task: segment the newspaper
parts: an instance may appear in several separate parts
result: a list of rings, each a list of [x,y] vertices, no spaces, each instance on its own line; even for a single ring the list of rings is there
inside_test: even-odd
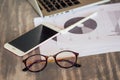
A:
[[[66,33],[67,34],[62,34],[60,35],[40,46],[40,50],[41,54],[50,55],[56,54],[58,52],[62,50],[71,50],[79,53],[79,57],[92,55],[101,54],[109,52],[120,51],[120,3],[116,3],[114,4],[110,4],[106,5],[96,6],[84,9],[85,10],[79,10],[74,12],[70,12],[65,14],[60,15],[51,17],[49,18],[43,18],[39,17],[34,19],[35,26],[37,26],[43,22],[46,22],[56,26],[64,29],[65,28],[78,21],[82,19],[88,15],[95,12],[98,12],[98,15],[88,20],[77,26],[71,30]]]

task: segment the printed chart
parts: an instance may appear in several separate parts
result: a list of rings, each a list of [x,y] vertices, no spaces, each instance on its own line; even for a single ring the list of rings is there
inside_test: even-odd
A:
[[[83,23],[83,24],[77,26],[68,32],[75,34],[83,34],[91,32],[95,29],[96,29],[97,25],[96,21],[92,20],[94,19],[90,19],[84,22]],[[85,17],[75,17],[77,18],[73,18],[65,22],[64,27],[65,28],[66,28],[75,23],[83,19]]]

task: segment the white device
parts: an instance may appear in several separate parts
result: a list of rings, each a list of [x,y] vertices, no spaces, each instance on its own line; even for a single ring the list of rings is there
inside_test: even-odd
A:
[[[44,23],[36,27],[28,32],[17,38],[9,42],[4,45],[4,48],[14,53],[19,56],[22,56],[28,53],[33,50],[39,46],[43,44],[50,39],[51,39],[59,34],[60,34],[59,31],[60,29],[57,28],[51,25]]]

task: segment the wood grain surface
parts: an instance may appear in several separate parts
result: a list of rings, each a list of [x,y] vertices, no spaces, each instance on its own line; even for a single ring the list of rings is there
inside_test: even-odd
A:
[[[89,56],[87,57],[82,57],[78,59],[78,63],[82,64],[82,67],[80,68],[76,68],[64,69],[60,68],[54,63],[49,63],[45,69],[41,72],[38,73],[24,72],[21,70],[24,68],[24,64],[22,62],[23,59],[32,54],[29,54],[23,57],[19,57],[8,51],[3,48],[4,43],[5,43],[12,40],[30,30],[33,28],[34,28],[33,23],[33,18],[38,16],[37,14],[28,2],[27,0],[0,0],[0,80],[120,80],[120,52],[108,53],[100,55]],[[120,0],[113,0],[110,2],[120,2]]]

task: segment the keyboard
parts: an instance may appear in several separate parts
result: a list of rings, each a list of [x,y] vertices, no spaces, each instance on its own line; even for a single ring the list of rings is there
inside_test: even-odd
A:
[[[48,12],[59,10],[64,8],[68,8],[67,7],[76,5],[80,4],[80,1],[78,0],[38,0],[38,1],[46,10]]]

